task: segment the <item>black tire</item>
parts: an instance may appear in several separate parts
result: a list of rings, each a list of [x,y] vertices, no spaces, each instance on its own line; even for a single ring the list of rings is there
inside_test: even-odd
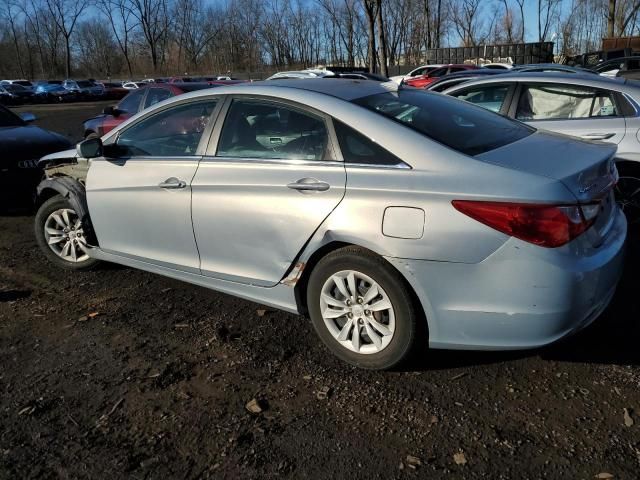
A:
[[[307,289],[307,305],[309,314],[317,334],[332,353],[342,360],[356,366],[367,369],[386,370],[398,367],[408,359],[417,341],[427,336],[420,333],[426,331],[426,325],[423,325],[422,316],[418,314],[409,286],[401,274],[382,258],[370,251],[354,246],[349,246],[334,251],[321,259],[310,274]],[[345,270],[354,270],[371,278],[385,291],[392,305],[395,317],[395,330],[391,339],[387,346],[378,352],[365,354],[352,351],[340,344],[329,330],[321,313],[320,296],[326,281],[334,274]]]
[[[101,261],[91,258],[77,262],[67,261],[56,254],[49,246],[45,236],[45,224],[49,216],[57,210],[64,209],[74,210],[69,201],[60,195],[56,195],[43,203],[38,210],[35,217],[35,234],[38,245],[45,256],[50,262],[64,269],[80,271],[83,270],[90,270],[98,265]]]
[[[623,163],[618,165],[619,173],[619,180],[615,188],[615,196],[618,204],[626,215],[629,224],[638,224],[640,221],[640,166],[633,163]]]

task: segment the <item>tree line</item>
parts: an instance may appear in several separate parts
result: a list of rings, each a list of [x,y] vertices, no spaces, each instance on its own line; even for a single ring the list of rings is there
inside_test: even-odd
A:
[[[236,74],[252,71],[254,75],[277,70],[303,68],[318,65],[363,66],[386,74],[388,66],[420,64],[424,62],[426,49],[448,46],[473,46],[485,44],[517,43],[526,40],[555,41],[561,54],[570,55],[599,49],[602,37],[637,35],[639,0],[6,0],[0,10],[0,78],[56,78],[78,76],[101,78],[132,78],[158,75],[203,73]],[[532,10],[535,18],[525,18]]]

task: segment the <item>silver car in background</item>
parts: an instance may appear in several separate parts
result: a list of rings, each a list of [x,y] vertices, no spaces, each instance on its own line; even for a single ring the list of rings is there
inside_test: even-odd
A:
[[[34,231],[44,254],[61,267],[85,269],[102,260],[150,271],[289,311],[309,315],[320,338],[339,358],[363,368],[394,368],[413,351],[426,348],[477,349],[521,349],[545,345],[589,325],[609,304],[621,273],[627,221],[613,200],[615,147],[543,132],[450,97],[387,83],[365,81],[312,79],[272,81],[202,90],[171,99],[143,111],[103,137],[86,140],[75,150],[44,158],[51,164],[39,189],[40,203]]]
[[[609,142],[617,145],[616,162],[621,177],[616,189],[619,201],[629,219],[636,223],[640,218],[640,107],[640,83],[622,78],[612,79],[591,74],[533,73],[512,73],[470,81],[444,91],[445,94],[465,100],[493,111],[524,122],[536,128],[577,136],[583,139]]]

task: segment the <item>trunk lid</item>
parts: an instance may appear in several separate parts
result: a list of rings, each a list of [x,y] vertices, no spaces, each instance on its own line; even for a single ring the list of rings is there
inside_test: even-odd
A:
[[[580,203],[588,203],[596,199],[601,199],[615,184],[617,177],[614,160],[617,148],[614,144],[583,141],[559,134],[547,132],[537,132],[518,141],[476,156],[473,158],[505,167],[547,177],[561,181],[575,196]]]
[[[613,188],[618,178],[614,158],[617,148],[614,144],[584,141],[560,134],[539,131],[523,139],[474,157],[479,160],[509,168],[547,177],[562,182],[576,198],[580,204],[599,204],[600,208],[594,227],[602,239],[607,234],[613,222],[615,207]]]

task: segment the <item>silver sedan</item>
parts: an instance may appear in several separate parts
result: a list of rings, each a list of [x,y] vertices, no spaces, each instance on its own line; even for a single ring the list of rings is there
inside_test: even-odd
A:
[[[591,323],[611,300],[621,271],[627,222],[612,198],[617,175],[613,159],[615,148],[543,132],[450,97],[384,83],[323,79],[228,86],[182,95],[145,110],[101,138],[85,140],[74,150],[44,158],[50,165],[39,189],[40,206],[34,228],[44,255],[61,267],[83,269],[108,261],[146,270],[266,304],[286,311],[309,315],[320,338],[334,354],[353,365],[378,369],[395,367],[413,351],[424,347],[459,349],[524,349],[548,344]]]
[[[471,102],[488,109],[527,123],[536,128],[577,136],[583,139],[609,142],[617,145],[616,163],[621,177],[616,189],[620,203],[631,221],[640,221],[640,111],[640,84],[633,80],[607,78],[591,74],[579,75],[556,73],[510,73],[472,81],[450,88],[443,93]]]

